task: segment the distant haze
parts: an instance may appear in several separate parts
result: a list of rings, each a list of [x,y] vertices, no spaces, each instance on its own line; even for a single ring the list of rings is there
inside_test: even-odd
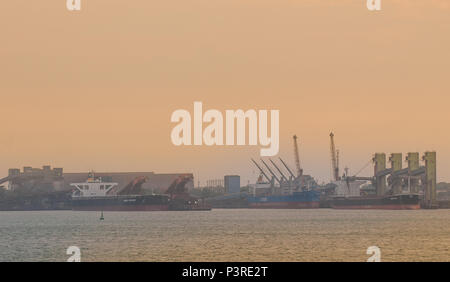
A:
[[[193,172],[196,181],[219,178],[226,174],[240,174],[242,184],[255,181],[258,172],[249,159],[259,157],[259,146],[227,147],[175,147],[170,140],[172,111],[179,109],[193,110],[193,101],[202,101],[204,109],[269,109],[280,109],[280,155],[294,168],[292,134],[299,136],[301,160],[304,171],[322,181],[330,180],[329,131],[335,132],[336,145],[340,150],[342,168],[348,166],[354,174],[367,163],[375,152],[399,152],[436,150],[438,159],[438,181],[450,180],[450,53],[450,8],[447,1],[382,1],[382,12],[369,12],[364,1],[224,0],[177,0],[161,1],[139,0],[127,1],[83,0],[82,12],[67,12],[64,0],[52,1],[15,0],[2,2],[0,12],[1,45],[0,50],[0,177],[5,176],[9,167],[53,165],[71,172],[96,171],[118,171]],[[370,165],[360,175],[371,175]]]

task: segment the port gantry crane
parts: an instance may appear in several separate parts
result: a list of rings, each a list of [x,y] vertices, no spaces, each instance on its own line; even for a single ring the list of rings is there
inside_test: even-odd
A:
[[[336,181],[339,180],[339,151],[336,151],[334,140],[334,135],[332,131],[329,136],[330,136],[330,148],[331,158],[332,180]]]
[[[275,173],[274,173],[263,159],[261,159],[262,163],[265,165],[269,172],[278,183],[279,183],[280,187],[282,186],[282,179],[279,179]]]
[[[280,156],[279,159],[284,166],[287,170],[293,179],[295,179],[295,176],[291,170],[287,165],[281,158]]]
[[[281,179],[286,182],[288,181],[288,179],[283,173],[279,167],[270,159],[269,160],[272,164],[277,170],[280,174],[281,175]]]
[[[262,168],[261,168],[255,160],[251,159],[252,161],[257,167],[260,171],[260,173],[270,182],[268,183],[272,183],[273,182],[271,178],[269,178]]]

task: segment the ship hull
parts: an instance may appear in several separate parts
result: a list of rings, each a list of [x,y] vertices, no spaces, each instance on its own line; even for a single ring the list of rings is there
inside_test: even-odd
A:
[[[136,196],[119,196],[97,197],[85,197],[78,199],[76,198],[72,199],[72,209],[78,211],[164,211],[169,210],[169,197],[164,195],[138,195]]]
[[[379,197],[360,197],[336,198],[332,200],[331,205],[332,209],[373,209],[396,210],[415,210],[420,209],[420,205],[419,196],[415,194],[405,194],[403,195],[398,195]]]
[[[420,205],[347,205],[345,206],[334,206],[331,208],[338,209],[372,209],[397,210],[415,210],[420,209]]]
[[[147,205],[125,206],[110,206],[104,205],[106,206],[93,206],[75,207],[74,206],[72,210],[77,211],[165,211],[169,210],[168,206],[166,205]]]
[[[76,211],[206,211],[211,210],[211,206],[205,204],[201,201],[180,199],[172,199],[167,195],[129,195],[125,196],[90,197],[76,198],[72,198],[72,209]]]
[[[260,209],[302,209],[319,208],[319,202],[271,202],[269,203],[249,203],[249,208]]]
[[[248,197],[248,207],[258,209],[304,209],[319,208],[320,204],[320,194],[315,191],[306,191],[302,192],[296,192],[291,195],[283,195],[279,196],[273,195],[274,196],[252,197]]]

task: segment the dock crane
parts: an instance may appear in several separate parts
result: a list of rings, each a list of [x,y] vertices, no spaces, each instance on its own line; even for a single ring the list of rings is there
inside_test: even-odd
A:
[[[297,171],[297,177],[300,181],[300,187],[302,188],[305,186],[304,183],[303,169],[301,167],[300,163],[300,159],[298,147],[297,136],[295,135],[293,136],[294,144],[294,152],[296,165]]]
[[[293,178],[295,179],[295,176],[291,170],[287,165],[281,158],[280,156],[279,158],[281,162],[287,170],[292,177]]]
[[[331,158],[332,180],[336,181],[339,180],[339,154],[338,150],[336,153],[336,150],[334,140],[334,135],[332,131],[329,136],[330,136],[330,150]]]
[[[280,186],[282,185],[282,181],[277,177],[275,173],[273,173],[273,172],[267,164],[262,158],[261,160],[262,162],[266,167],[270,173],[274,178],[280,185]]]
[[[268,177],[266,173],[264,171],[258,164],[255,160],[251,159],[252,161],[257,167],[260,171],[263,176],[271,183],[272,181],[272,179]]]
[[[293,137],[294,143],[294,147],[295,159],[297,171],[297,177],[299,177],[303,175],[303,170],[301,169],[299,153],[297,140],[297,136],[295,134]]]
[[[282,179],[284,179],[286,182],[288,179],[283,173],[279,167],[270,159],[269,160],[272,164],[277,170],[280,174]]]

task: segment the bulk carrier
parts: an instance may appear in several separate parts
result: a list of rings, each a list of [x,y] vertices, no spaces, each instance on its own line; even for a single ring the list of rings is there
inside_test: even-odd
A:
[[[307,175],[303,175],[303,171],[299,171],[299,176],[295,177],[282,159],[280,159],[282,163],[291,174],[292,177],[288,178],[284,176],[278,166],[271,160],[270,161],[281,174],[281,179],[276,177],[276,176],[264,160],[260,159],[274,178],[270,178],[258,164],[255,160],[252,159],[253,162],[260,171],[260,174],[255,184],[251,185],[250,188],[253,194],[247,196],[248,208],[275,209],[299,209],[320,208],[320,192],[316,190],[317,184],[313,177]],[[279,186],[274,186],[274,180],[278,181]],[[264,177],[269,181],[266,182],[262,181]]]
[[[331,207],[335,209],[375,209],[398,210],[411,210],[420,209],[420,202],[418,194],[397,194],[399,195],[375,196],[368,196],[346,197],[334,197],[331,202]]]
[[[100,178],[96,178],[91,171],[86,182],[78,183],[70,183],[74,187],[71,202],[73,210],[84,211],[145,211],[190,210],[211,210],[210,206],[205,204],[202,200],[189,196],[184,185],[190,180],[184,176],[181,176],[172,183],[167,190],[168,194],[159,194],[143,195],[138,193],[140,187],[147,179],[143,177],[137,178],[121,190],[117,190],[118,183],[110,182],[105,182]]]

